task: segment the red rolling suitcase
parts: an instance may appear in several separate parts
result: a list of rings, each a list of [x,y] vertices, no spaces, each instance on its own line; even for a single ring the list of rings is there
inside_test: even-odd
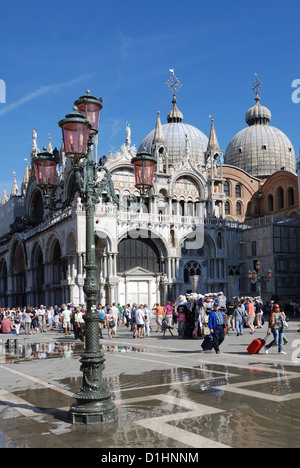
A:
[[[265,346],[267,341],[268,335],[263,339],[261,339],[259,338],[254,340],[250,345],[247,350],[250,355],[254,354],[258,354],[261,349]]]

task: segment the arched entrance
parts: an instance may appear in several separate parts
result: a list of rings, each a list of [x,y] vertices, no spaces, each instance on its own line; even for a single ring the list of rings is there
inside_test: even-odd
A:
[[[23,249],[21,244],[16,242],[13,247],[12,254],[11,263],[12,281],[12,285],[11,302],[13,307],[21,306],[20,307],[26,306],[26,280],[25,261],[25,257]]]
[[[0,307],[6,307],[8,306],[7,289],[7,265],[5,259],[3,258],[0,262]]]
[[[64,301],[63,292],[63,287],[62,282],[66,274],[66,269],[64,274],[64,268],[60,243],[56,236],[52,235],[49,239],[46,251],[46,262],[47,264],[45,273],[46,275],[46,287],[44,303],[47,306],[61,305]]]
[[[160,279],[164,269],[164,262],[163,257],[159,243],[150,238],[150,232],[148,238],[146,234],[138,238],[133,238],[129,235],[119,243],[119,253],[117,259],[117,269],[120,280],[119,285],[119,300],[124,304],[130,303],[142,304],[146,304],[152,307],[154,303],[160,301]]]
[[[44,263],[42,250],[38,242],[34,247],[32,253],[31,263],[32,267],[32,295],[33,301],[31,305],[36,306],[40,306],[38,305],[44,304],[45,300],[44,285]]]

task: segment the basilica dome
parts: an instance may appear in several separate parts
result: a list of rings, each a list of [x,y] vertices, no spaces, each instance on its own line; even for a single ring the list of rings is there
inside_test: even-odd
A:
[[[261,178],[267,177],[274,173],[283,169],[295,173],[296,169],[295,160],[295,154],[293,146],[289,139],[281,130],[269,125],[271,118],[271,112],[265,107],[260,104],[260,97],[256,95],[256,104],[247,111],[246,116],[246,120],[248,127],[239,132],[231,141],[226,149],[225,160],[226,164],[238,167],[242,169],[253,176]]]
[[[159,142],[167,148],[169,163],[170,165],[185,161],[186,155],[186,140],[188,139],[190,143],[190,158],[200,165],[204,165],[204,153],[207,149],[208,145],[208,140],[207,136],[194,126],[183,123],[183,116],[177,107],[177,102],[174,96],[173,103],[173,107],[168,116],[168,123],[161,126],[159,117],[159,123],[153,131],[147,135],[139,147],[139,151],[153,152],[153,145],[155,141]]]

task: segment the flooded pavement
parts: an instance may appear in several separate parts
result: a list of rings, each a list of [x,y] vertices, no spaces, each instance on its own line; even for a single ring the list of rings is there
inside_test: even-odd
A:
[[[106,359],[104,378],[106,388],[114,393],[119,412],[117,421],[108,425],[92,427],[71,425],[68,416],[69,407],[74,403],[73,396],[81,387],[81,375],[79,371],[79,359],[83,349],[82,343],[66,342],[62,339],[46,343],[19,343],[14,356],[9,348],[2,349],[0,369],[0,448],[25,447],[36,448],[40,447],[155,448],[191,448],[214,447],[249,448],[300,448],[300,368],[289,361],[282,363],[276,354],[273,358],[262,356],[237,356],[226,351],[221,359],[213,354],[200,354],[196,342],[162,341],[156,338],[139,346],[129,346],[127,336],[123,335],[115,344],[101,343]]]
[[[78,357],[84,352],[84,344],[80,342],[69,341],[43,342],[32,343],[28,342],[19,342],[15,345],[14,340],[8,340],[8,342],[0,342],[0,363],[12,364],[24,361],[28,361],[52,359],[58,358],[69,359],[74,357]],[[151,352],[151,350],[140,347],[128,346],[100,345],[100,350],[104,353],[128,353]]]

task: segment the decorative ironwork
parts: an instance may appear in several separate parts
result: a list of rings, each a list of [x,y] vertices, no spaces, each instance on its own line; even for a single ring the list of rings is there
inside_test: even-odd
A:
[[[258,78],[258,76],[255,72],[255,77],[257,78],[253,81],[251,85],[252,89],[257,96],[261,93],[263,88],[262,83]]]
[[[169,88],[172,92],[173,96],[177,96],[176,95],[180,89],[181,89],[182,85],[178,79],[175,74],[175,71],[172,69],[170,69],[170,71],[172,74],[172,75],[168,81],[166,83]]]

